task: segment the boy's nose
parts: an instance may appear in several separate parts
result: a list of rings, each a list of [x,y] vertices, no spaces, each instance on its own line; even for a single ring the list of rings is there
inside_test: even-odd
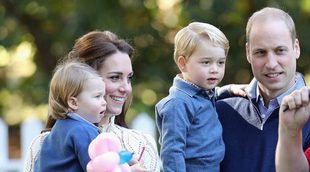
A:
[[[218,72],[218,68],[217,64],[212,64],[210,67],[210,71],[211,73],[215,73]]]

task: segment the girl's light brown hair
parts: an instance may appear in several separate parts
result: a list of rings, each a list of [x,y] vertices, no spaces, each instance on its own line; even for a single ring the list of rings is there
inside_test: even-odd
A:
[[[49,116],[55,119],[63,119],[67,117],[68,112],[70,112],[70,108],[68,104],[68,99],[71,97],[76,97],[80,93],[81,93],[85,84],[89,79],[94,78],[103,79],[98,75],[97,71],[92,68],[88,65],[84,63],[80,62],[76,60],[67,60],[69,61],[64,61],[56,66],[54,74],[50,83],[49,100]]]
[[[99,71],[101,67],[109,56],[119,51],[120,52],[128,54],[131,60],[133,58],[134,50],[132,46],[123,39],[121,39],[115,34],[109,31],[92,31],[77,39],[72,49],[69,53],[68,58],[71,59],[78,59],[84,62],[95,69],[95,70]],[[131,94],[123,106],[121,114],[117,115],[115,118],[115,124],[128,128],[125,120],[125,116],[128,109],[131,103]],[[55,120],[49,115],[45,128],[42,132],[49,131],[55,123]]]

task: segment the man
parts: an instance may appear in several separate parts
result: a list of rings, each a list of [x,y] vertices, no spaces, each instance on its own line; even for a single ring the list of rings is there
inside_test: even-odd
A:
[[[295,90],[305,86],[305,82],[302,75],[296,72],[296,61],[299,57],[300,53],[300,49],[293,20],[287,13],[279,9],[268,7],[254,13],[248,20],[246,31],[246,50],[247,60],[251,65],[254,78],[246,89],[247,97],[235,97],[222,100],[217,102],[216,106],[223,129],[223,137],[226,149],[225,156],[221,164],[221,171],[231,171],[246,172],[251,171],[266,172],[275,171],[275,152],[278,136],[279,114],[279,106],[284,96],[288,95]],[[309,146],[310,142],[310,123],[307,123],[303,130],[304,139],[303,144],[304,148]]]

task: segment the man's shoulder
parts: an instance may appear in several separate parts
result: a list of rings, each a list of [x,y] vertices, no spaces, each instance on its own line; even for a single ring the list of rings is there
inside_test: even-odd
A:
[[[223,99],[216,102],[216,110],[219,116],[222,117],[234,116],[235,115],[241,116],[245,118],[249,118],[249,116],[256,116],[257,112],[255,105],[247,98],[245,97],[231,97],[229,98]]]
[[[216,101],[216,107],[229,106],[233,106],[243,104],[245,105],[250,104],[250,100],[248,98],[244,97],[231,97],[227,98]]]

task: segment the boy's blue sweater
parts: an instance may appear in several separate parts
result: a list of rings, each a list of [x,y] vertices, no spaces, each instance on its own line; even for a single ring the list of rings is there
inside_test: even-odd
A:
[[[222,129],[214,105],[214,97],[210,99],[205,90],[196,87],[184,81],[177,76],[174,79],[173,85],[169,91],[169,95],[156,104],[156,122],[160,133],[161,153],[161,158],[163,162],[163,170],[166,172],[184,172],[188,171],[199,172],[203,171],[214,172],[219,172],[219,165],[224,155],[224,144],[222,138]]]

